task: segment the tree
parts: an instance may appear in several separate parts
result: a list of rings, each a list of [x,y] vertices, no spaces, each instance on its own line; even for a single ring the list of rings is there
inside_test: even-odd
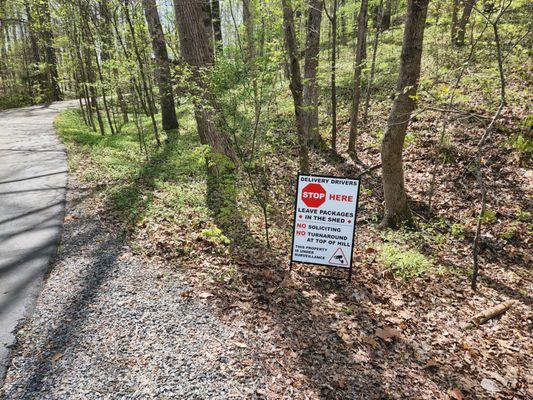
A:
[[[47,77],[47,84],[48,90],[47,97],[49,101],[56,101],[61,100],[61,92],[59,86],[59,80],[57,64],[57,59],[54,47],[54,37],[52,29],[52,25],[49,0],[42,0],[37,3],[39,26],[39,32],[44,46]]]
[[[353,92],[350,129],[349,137],[348,152],[352,158],[356,158],[357,154],[356,149],[357,133],[359,121],[359,110],[361,98],[361,77],[366,57],[366,39],[368,7],[368,0],[361,0],[360,12],[358,18],[357,41],[356,57],[355,62],[353,88]]]
[[[320,31],[322,16],[323,0],[309,0],[306,41],[306,47],[304,53],[304,82],[303,93],[304,115],[304,129],[310,143],[316,144],[320,141],[320,137],[318,123],[318,97],[317,70],[319,62],[320,38]]]
[[[221,22],[220,5],[219,0],[212,0],[211,8],[211,12],[213,28],[214,38],[215,44],[215,48],[217,51],[222,50],[223,42]]]
[[[165,39],[155,0],[143,0],[143,5],[147,23],[152,42],[152,46],[155,58],[156,64],[155,76],[159,87],[163,130],[172,130],[178,128],[178,123],[176,115],[175,105],[172,87],[172,82],[170,72],[169,61]]]
[[[331,47],[331,62],[330,66],[331,92],[331,113],[332,117],[331,140],[332,151],[336,151],[337,133],[337,106],[336,83],[336,71],[337,49],[337,16],[338,0],[332,0],[332,11],[331,15],[325,10],[331,25],[331,36],[332,40]]]
[[[385,205],[385,211],[381,226],[395,228],[404,223],[412,224],[412,214],[409,208],[405,188],[403,163],[402,158],[404,141],[407,128],[412,112],[415,108],[416,104],[417,91],[420,74],[424,32],[429,0],[409,0],[404,31],[400,63],[400,68],[396,91],[396,96],[389,117],[387,126],[381,146],[382,177]]]
[[[304,128],[303,107],[303,93],[302,83],[297,46],[294,19],[294,13],[292,7],[291,0],[282,0],[283,15],[284,33],[285,45],[288,55],[289,60],[288,64],[289,70],[290,89],[292,94],[295,112],[297,134],[299,145],[299,155],[300,171],[303,173],[309,173],[309,160],[307,138]]]
[[[370,70],[368,74],[367,81],[366,89],[365,104],[363,114],[363,122],[366,123],[367,121],[370,99],[374,79],[375,71],[376,59],[381,29],[382,17],[383,9],[382,5],[384,0],[380,0],[380,3],[377,9],[377,15],[374,22],[375,26],[374,27],[375,29],[372,47],[372,54]]]
[[[477,0],[465,0],[462,14],[461,19],[457,22],[457,26],[454,33],[455,37],[453,38],[453,42],[456,46],[460,47],[464,45],[466,30],[466,26],[468,23],[472,11]]]
[[[202,4],[194,0],[174,0],[175,11],[180,40],[181,53],[185,62],[190,69],[195,86],[193,97],[195,108],[195,117],[198,129],[198,134],[202,143],[211,146],[212,153],[224,155],[234,161],[237,159],[233,146],[226,133],[221,130],[216,124],[216,117],[222,115],[210,91],[205,78],[205,73],[214,63],[213,53],[210,48],[209,40],[206,34]]]

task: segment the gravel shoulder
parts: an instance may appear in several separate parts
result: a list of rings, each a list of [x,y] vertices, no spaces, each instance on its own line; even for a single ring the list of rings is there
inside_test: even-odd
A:
[[[242,328],[229,326],[219,319],[208,303],[210,299],[195,295],[193,288],[183,282],[178,272],[164,266],[152,265],[135,259],[126,245],[95,215],[83,205],[90,199],[71,181],[67,199],[67,214],[60,251],[31,317],[19,331],[18,340],[0,397],[6,399],[220,399],[260,397],[262,384],[260,371],[241,368],[241,361],[252,357]]]

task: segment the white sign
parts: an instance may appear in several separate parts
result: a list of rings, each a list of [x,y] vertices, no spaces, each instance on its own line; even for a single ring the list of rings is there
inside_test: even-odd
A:
[[[344,268],[351,268],[353,244],[360,183],[357,179],[309,175],[298,175],[297,191],[291,260],[293,262],[323,265]]]

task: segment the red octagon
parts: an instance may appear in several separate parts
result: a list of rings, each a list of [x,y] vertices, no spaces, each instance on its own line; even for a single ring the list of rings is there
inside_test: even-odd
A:
[[[320,207],[326,200],[326,190],[319,184],[315,183],[311,183],[303,188],[301,196],[302,196],[302,200],[306,205],[307,207],[314,208]]]

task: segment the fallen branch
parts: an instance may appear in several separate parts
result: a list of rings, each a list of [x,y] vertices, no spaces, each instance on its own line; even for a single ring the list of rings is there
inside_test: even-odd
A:
[[[486,309],[483,311],[475,315],[469,322],[464,325],[464,329],[471,329],[477,327],[482,324],[483,324],[489,320],[498,316],[504,313],[512,307],[518,300],[508,300],[495,306],[491,308]]]
[[[356,179],[361,177],[366,174],[375,170],[381,167],[383,165],[380,163],[366,169],[355,176]]]

